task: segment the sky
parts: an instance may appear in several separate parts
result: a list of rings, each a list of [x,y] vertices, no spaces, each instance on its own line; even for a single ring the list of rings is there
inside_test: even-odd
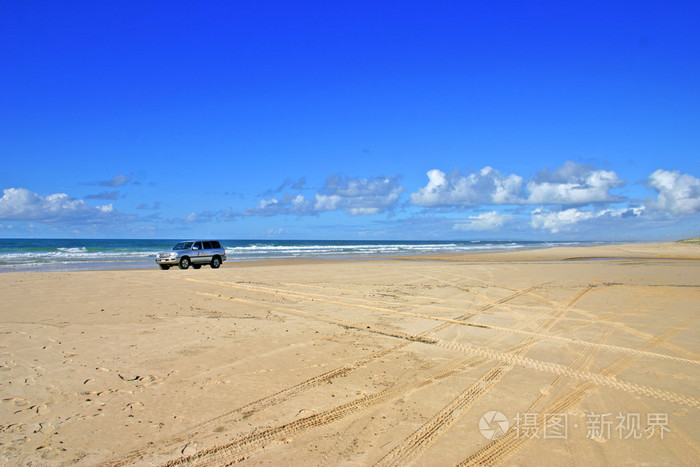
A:
[[[670,240],[700,236],[700,2],[694,1],[311,1],[69,1],[0,0],[0,237],[125,238],[320,239],[471,240]]]

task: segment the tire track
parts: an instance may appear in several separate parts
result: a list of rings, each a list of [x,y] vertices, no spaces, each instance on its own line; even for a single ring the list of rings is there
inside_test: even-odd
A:
[[[454,325],[465,321],[463,320],[471,319],[479,313],[489,309],[496,305],[495,301],[488,299],[489,303],[479,308],[474,312],[461,315],[453,319],[454,323],[446,322],[434,328],[425,334],[435,334]],[[541,286],[542,284],[524,290],[520,290],[513,294],[507,297],[505,297],[499,300],[500,304],[504,304],[509,301],[530,292],[535,289]],[[456,285],[447,281],[442,281],[445,282],[456,287]]]
[[[572,298],[566,306],[569,307],[573,307],[581,298],[592,290],[595,286],[589,284],[586,288],[583,289]]]
[[[696,321],[696,318],[691,318],[680,328],[672,328],[651,339],[640,348],[644,350],[658,346],[666,342],[670,338],[674,336],[684,329],[688,328],[690,324]],[[629,366],[634,359],[634,355],[627,355],[606,369],[601,371],[601,374],[609,375],[613,375],[618,373]]]
[[[601,385],[671,401],[695,407],[699,406],[696,400],[662,390],[624,382],[616,379],[578,370],[568,369],[560,365],[528,359],[514,353],[494,351],[490,349],[441,341],[437,339],[427,338],[425,336],[443,327],[461,323],[445,322],[439,326],[423,333],[419,336],[409,334],[390,332],[383,332],[377,329],[370,331],[385,335],[438,346],[474,355],[480,358],[500,361],[509,365],[517,365],[555,374],[577,378],[594,385]],[[317,315],[299,310],[293,310],[287,307],[274,306],[276,311],[294,314],[307,318],[317,319],[339,325],[364,331],[369,331],[346,320]],[[270,303],[250,300],[220,297],[213,294],[200,293],[217,298],[241,302],[271,309]],[[578,301],[590,288],[579,293],[570,303]],[[549,321],[553,323],[562,318],[560,314],[552,317]],[[527,340],[535,339],[539,334],[531,333]],[[523,291],[517,291],[511,298],[523,295]],[[335,304],[346,306],[354,306],[346,303],[340,302]],[[469,401],[469,394],[465,394],[464,398]],[[230,284],[213,284],[217,285],[225,285],[230,286]],[[507,297],[500,302],[508,301]],[[261,292],[257,288],[252,291]],[[270,289],[265,291],[267,293],[271,293]]]
[[[434,331],[437,327],[418,335],[389,330],[383,330],[375,326],[371,329],[337,318],[331,318],[289,308],[256,302],[249,300],[225,297],[207,293],[197,292],[199,294],[232,301],[237,301],[265,307],[283,313],[288,313],[341,325],[345,327],[421,343],[435,345],[439,347],[484,358],[490,360],[497,360],[510,365],[515,365],[543,372],[568,376],[630,393],[639,394],[692,407],[698,407],[698,401],[691,397],[661,389],[624,381],[614,377],[584,371],[572,370],[563,365],[554,363],[537,360],[513,353],[505,352],[479,346],[454,342],[450,342],[426,336]],[[644,346],[639,350],[601,344],[597,345],[590,343],[592,347],[597,347],[609,350],[623,351],[627,354],[625,358],[634,359],[635,356],[665,356],[648,352],[642,349],[651,348]],[[524,332],[534,338],[542,336],[543,338],[558,337],[532,332]],[[579,344],[583,342],[564,338],[563,340]],[[671,329],[667,333],[678,333],[679,329]],[[672,360],[679,360],[674,357],[667,357]],[[458,324],[462,321],[452,320]]]
[[[571,369],[588,370],[595,359],[600,354],[600,349],[592,349],[592,351],[580,354],[569,366]],[[530,413],[536,410],[542,411],[544,409],[540,407],[549,394],[540,393],[527,409],[527,413]],[[600,327],[596,334],[603,341],[607,341],[614,330],[610,328]],[[557,375],[555,379],[549,385],[551,389],[556,388],[563,379],[563,375]]]
[[[313,381],[318,382],[324,381],[328,378],[336,377],[347,373],[346,369],[339,368],[296,386],[280,392],[263,400],[254,402],[227,414],[225,414],[195,427],[200,428],[205,425],[216,423],[221,423],[228,416],[232,414],[244,414],[248,412],[252,409],[261,409],[275,404],[304,391],[317,384],[308,384]],[[375,353],[368,357],[359,361],[355,366],[357,367],[364,366],[380,358],[385,355],[404,347],[410,343],[409,341]],[[317,319],[335,324],[339,324],[345,327],[352,327],[349,321],[340,319],[323,317],[298,310],[293,310],[295,315]],[[211,294],[199,293],[220,299],[236,301],[254,305],[261,307],[270,308],[269,304],[249,300],[229,298]],[[469,362],[470,366],[481,364],[484,360]],[[286,307],[283,309],[278,309],[275,311],[286,312],[291,311]],[[456,365],[464,364],[467,359],[462,359]],[[429,330],[422,334],[424,334],[434,331]],[[365,331],[364,327],[358,330]],[[450,364],[452,368],[455,364]],[[494,380],[492,384],[497,383]]]
[[[192,439],[197,432],[213,425],[232,424],[249,417],[256,412],[272,407],[317,387],[332,383],[334,379],[344,377],[359,369],[379,360],[384,357],[407,346],[411,342],[402,342],[391,347],[377,351],[352,363],[313,377],[295,385],[281,390],[275,393],[244,405],[238,408],[195,425],[165,441],[160,442],[157,448],[161,451],[170,447],[175,447],[181,444],[184,439]],[[106,465],[115,466],[130,465],[142,459],[149,454],[148,449],[142,449],[131,453],[125,457]]]
[[[392,466],[405,465],[423,451],[462,416],[464,410],[468,410],[480,397],[496,385],[502,378],[503,374],[507,371],[505,366],[501,365],[490,370],[476,382],[460,394],[449,404],[442,409],[428,421],[396,447],[377,462],[377,466]]]
[[[460,466],[473,465],[493,465],[504,462],[513,456],[517,450],[530,440],[529,437],[519,437],[515,431],[510,431],[502,438],[492,442],[467,458],[459,464]],[[539,415],[546,413],[552,414],[565,413],[572,407],[580,402],[590,391],[599,387],[596,383],[588,381],[578,385],[576,389],[556,399],[546,407],[540,410]],[[612,377],[631,365],[636,358],[631,355],[627,355],[600,372],[607,377]],[[680,331],[671,329],[645,343],[641,348],[650,348],[655,347]],[[529,407],[528,412],[535,410],[541,401],[540,397]],[[583,359],[582,366],[589,364],[594,355]],[[539,425],[540,430],[544,429],[544,417],[537,417],[541,421]],[[553,384],[558,383],[563,375],[559,375]],[[692,408],[698,408],[697,403]]]
[[[494,302],[484,306],[478,308],[478,311],[486,311],[494,307],[505,303],[515,298],[525,295],[529,295],[533,291],[545,285],[550,282],[546,282],[529,288],[517,291],[513,294],[498,300]]]
[[[571,369],[563,365],[550,362],[545,362],[515,354],[467,344],[462,344],[442,341],[435,339],[434,344],[440,347],[479,356],[491,360],[498,360],[511,365],[515,365],[546,373],[567,376],[580,380],[622,391],[676,403],[693,408],[700,408],[700,402],[692,397],[657,388],[621,380],[613,376]],[[622,358],[634,359],[636,353]]]
[[[464,307],[457,308],[453,306],[438,305],[434,303],[437,299],[441,302],[456,302],[463,303],[465,300],[458,298],[450,298],[411,294],[410,299],[421,299],[429,301],[429,303],[419,303],[412,306],[417,307],[452,311],[463,312]],[[464,288],[450,281],[441,281],[452,285],[456,290],[468,293],[475,296],[481,300],[489,303],[489,305],[483,305],[476,311],[486,311],[496,305],[496,301],[491,298]],[[347,293],[357,292],[350,289],[330,286],[321,286],[310,284],[291,282],[281,284],[288,287],[301,287],[325,290],[331,289]],[[375,299],[370,300],[343,296],[343,298],[356,301],[361,301],[367,303],[384,304],[388,306],[406,306],[410,303]],[[498,305],[505,305],[507,301],[511,300],[522,295],[521,291],[517,291],[517,293],[510,296],[506,299],[502,299]],[[597,319],[592,319],[586,320],[579,318],[568,318],[574,320],[587,321],[591,323],[597,322]],[[460,317],[454,319],[467,319],[474,316],[474,312],[466,317]],[[533,290],[542,286],[544,284],[539,285],[524,292],[529,293]],[[317,295],[321,297],[328,297],[328,295],[308,293],[310,295]],[[551,311],[551,307],[542,307],[546,312]],[[437,280],[438,279],[431,276],[423,276],[430,278]],[[509,305],[506,307],[511,310],[512,306]],[[588,286],[591,289],[597,286]],[[536,308],[531,305],[527,308]]]
[[[497,301],[485,295],[478,293],[455,282],[424,274],[423,277],[447,284],[457,289],[470,294],[488,303],[479,308],[478,311],[487,311],[495,306],[503,304],[513,299],[523,295],[528,294],[550,282],[542,283],[529,288],[520,290],[490,283],[482,279],[470,278],[471,280],[475,280],[475,279],[489,287],[494,287],[509,290],[514,293]]]
[[[210,448],[191,455],[172,460],[163,465],[167,467],[187,464],[192,465],[228,465],[239,462],[264,446],[311,429],[338,421],[349,416],[383,404],[412,392],[434,384],[462,371],[464,365],[468,359],[465,358],[436,365],[431,372],[422,379],[400,386],[394,386],[373,394],[367,395],[336,407],[271,428],[244,436],[228,443]]]
[[[203,292],[195,292],[196,294],[226,301],[231,301],[266,309],[270,309],[278,312],[338,325],[346,329],[351,329],[401,339],[400,343],[386,349],[380,350],[349,365],[343,366],[317,376],[267,397],[258,400],[189,428],[186,432],[180,433],[169,440],[159,443],[158,449],[162,451],[164,442],[166,447],[178,446],[184,439],[191,438],[188,434],[213,424],[234,423],[251,415],[255,412],[271,407],[303,393],[313,388],[326,384],[331,383],[333,379],[345,376],[358,369],[367,366],[383,357],[401,349],[414,342],[425,342],[423,335],[431,331],[429,330],[419,335],[410,335],[374,327],[370,329],[341,318],[334,318],[285,307],[273,306],[265,302],[229,297]],[[118,466],[131,464],[147,455],[146,449],[142,449],[107,465]]]
[[[554,336],[536,332],[470,322],[459,318],[455,319],[439,317],[417,313],[400,311],[380,307],[342,302],[332,297],[332,299],[325,298],[313,298],[299,293],[283,292],[275,289],[255,287],[219,282],[211,282],[188,278],[188,281],[207,283],[213,285],[217,285],[280,296],[349,307],[400,315],[415,318],[427,319],[446,323],[488,329],[503,332],[519,334],[550,340],[560,341],[569,344],[580,345],[586,347],[600,347],[611,351],[636,354],[645,357],[682,362],[694,365],[700,365],[700,361],[623,347],[558,336]],[[478,309],[479,313],[497,305],[529,293],[540,286],[535,286],[527,289],[521,290],[512,295],[503,298],[492,304],[485,305]],[[296,311],[300,313],[304,313],[306,317],[317,316],[306,312]],[[195,292],[202,295],[215,295],[201,292]],[[229,298],[238,302],[244,299]],[[445,328],[435,329],[435,333]],[[347,323],[351,322],[343,320]]]
[[[375,324],[374,327],[363,326],[341,318],[336,318],[307,312],[289,307],[271,303],[231,297],[224,297],[214,294],[203,292],[195,292],[196,294],[213,298],[246,304],[300,317],[311,319],[341,326],[347,329],[355,329],[363,332],[367,332],[405,340],[415,342],[431,343],[431,340],[423,336],[423,334],[409,334],[380,327]]]
[[[341,297],[324,294],[320,294],[309,292],[301,293],[282,289],[278,289],[266,287],[256,287],[233,283],[204,281],[199,279],[187,278],[185,280],[235,288],[240,288],[257,292],[261,292],[307,300],[314,300],[312,296],[318,297],[318,301],[346,306],[350,306],[362,308],[366,308],[373,311],[391,311],[399,313],[404,313],[397,310],[390,310],[386,308],[373,306],[374,303],[387,303],[393,305],[404,305],[404,304],[379,300],[370,300],[358,298],[341,296]],[[483,296],[484,301],[489,301],[489,303],[478,308],[477,311],[485,311],[497,305],[503,304],[518,297],[528,294],[548,283],[544,283],[522,290],[518,290],[514,293],[510,295],[495,301]],[[364,306],[335,301],[342,299],[354,301],[370,304]],[[462,310],[448,307],[443,307],[457,312]],[[434,301],[435,297],[424,297]],[[460,290],[465,290],[457,287]]]
[[[619,317],[619,313],[608,313],[607,317],[602,317],[590,312],[577,308],[574,311],[590,319],[601,321],[606,321],[611,325],[638,338],[645,339],[653,339],[654,335],[633,328],[623,323],[615,321],[610,321],[612,318]],[[672,343],[668,342],[663,342],[661,346],[667,349],[675,352],[680,355],[685,355],[687,359],[696,361],[700,358],[700,354],[696,353]],[[685,329],[687,329],[691,323],[685,324]]]
[[[442,302],[456,302],[463,303],[463,300],[458,298],[440,298],[431,296],[415,294],[410,295],[397,291],[395,297],[398,301],[393,301],[378,299],[371,299],[357,298],[343,295],[343,298],[370,303],[378,303],[385,304],[389,306],[405,306],[409,305],[414,306],[417,304],[400,301],[405,298],[424,300],[431,302],[438,300]],[[281,284],[288,287],[298,287],[311,288],[325,290],[331,289],[350,294],[357,291],[337,287],[323,286],[318,286],[310,284],[294,283],[288,283]],[[433,303],[419,303],[418,306],[425,307],[437,308],[454,311],[463,311],[463,308],[458,308],[447,306],[436,305]],[[378,294],[388,294],[378,290],[370,291],[364,293],[365,295],[373,293]],[[328,295],[318,294],[322,296]]]
[[[207,282],[188,278],[189,281],[201,282],[256,292],[291,298],[342,306],[362,309],[370,311],[376,311],[400,315],[415,318],[434,320],[456,324],[467,325],[477,327],[488,327],[484,325],[455,320],[448,318],[435,317],[430,315],[394,310],[387,308],[361,304],[348,303],[343,301],[339,301],[336,297],[322,296],[325,298],[314,298],[310,296],[292,292],[288,292],[262,287],[254,287],[237,284],[227,283]],[[321,296],[317,294],[311,294],[315,295]]]
[[[500,365],[490,370],[476,382],[460,394],[430,419],[377,462],[376,466],[395,466],[406,465],[435,443],[439,437],[467,413],[480,397],[484,395],[494,388],[513,367],[504,365]]]
[[[621,330],[641,339],[651,339],[655,337],[651,334],[640,331],[625,324],[615,321],[608,321],[614,317],[619,317],[619,313],[609,313],[607,317],[602,317],[590,312],[576,307],[573,311],[595,321],[605,320]],[[688,359],[695,360],[700,359],[700,355],[694,352],[669,342],[663,342],[662,346],[681,355],[685,355]],[[588,289],[582,292],[576,299],[577,301],[586,293],[593,289],[604,288],[610,288],[621,287],[618,285],[612,285],[600,284],[598,285],[589,285]],[[625,285],[625,287],[638,287],[631,285]],[[686,325],[685,329],[689,328]]]
[[[483,395],[490,391],[513,367],[502,364],[490,370],[476,382],[460,394],[412,434],[378,461],[377,466],[394,466],[405,465],[420,454],[437,440],[441,434],[447,430],[463,416],[476,402]],[[547,332],[568,312],[567,308],[576,303],[591,288],[589,287],[579,292],[565,305],[538,327],[540,331]],[[525,341],[510,348],[509,351],[519,355],[523,354],[540,340],[529,336]],[[601,349],[594,349],[590,356],[596,355]],[[609,329],[608,336],[613,331]]]

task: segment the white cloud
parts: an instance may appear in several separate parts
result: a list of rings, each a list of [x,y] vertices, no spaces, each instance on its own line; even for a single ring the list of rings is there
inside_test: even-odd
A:
[[[605,209],[600,211],[596,213],[596,217],[618,217],[622,218],[639,217],[646,213],[646,206],[638,206],[636,207],[631,207],[616,209]]]
[[[574,208],[556,212],[546,211],[542,208],[538,208],[531,212],[531,218],[530,225],[534,228],[539,229],[548,230],[552,233],[557,233],[563,228],[590,218],[594,216],[591,211],[584,211]]]
[[[511,216],[503,215],[496,211],[490,211],[492,212],[483,213],[476,216],[471,216],[466,219],[457,221],[453,226],[453,230],[474,231],[492,231],[501,228],[510,217]]]
[[[285,194],[282,199],[271,198],[261,200],[257,207],[246,209],[242,214],[245,216],[270,216],[284,214],[303,215],[314,214],[312,209],[311,202],[302,195],[294,195]]]
[[[583,210],[576,208],[571,208],[559,211],[549,211],[542,208],[538,208],[532,211],[530,223],[531,227],[537,229],[548,230],[552,233],[558,233],[563,230],[567,230],[571,226],[578,223],[594,219],[621,219],[633,217],[639,217],[643,215],[645,211],[645,206],[616,209],[606,209],[598,211],[590,210]]]
[[[381,177],[365,179],[349,177],[332,176],[327,179],[326,184],[320,193],[315,194],[314,211],[325,211],[342,210],[354,216],[359,215],[371,215],[389,210],[395,207],[404,188],[398,184],[400,176],[388,177]]]
[[[504,175],[490,167],[485,167],[478,172],[464,176],[459,171],[455,171],[450,174],[446,174],[438,169],[430,170],[427,174],[429,181],[427,185],[411,195],[412,203],[417,206],[430,207],[465,206],[473,206],[481,204],[519,204],[521,197],[523,178],[517,175]]]
[[[594,167],[578,164],[570,161],[553,171],[543,170],[524,185],[524,178],[515,174],[505,175],[490,167],[486,167],[477,172],[465,176],[458,171],[448,174],[436,169],[428,172],[428,184],[411,195],[412,203],[417,206],[430,207],[462,207],[482,205],[565,204],[583,204],[622,201],[611,194],[609,190],[625,185],[614,171],[599,170]]]
[[[268,216],[284,214],[300,215],[317,215],[321,212],[341,210],[354,216],[375,214],[393,209],[396,205],[404,188],[398,184],[399,177],[381,177],[365,179],[349,177],[332,176],[327,179],[325,186],[314,197],[313,201],[300,194],[296,195],[286,194],[280,199],[274,198],[261,200],[256,207],[245,210],[242,214],[246,216]]]
[[[24,188],[9,188],[2,191],[3,195],[0,199],[0,219],[14,221],[64,222],[81,221],[95,221],[104,220],[107,215],[112,214],[114,210],[111,204],[95,207],[90,206],[82,200],[74,199],[63,193],[52,194],[44,197]]]
[[[657,200],[649,204],[655,210],[669,213],[677,216],[693,214],[700,212],[700,179],[694,177],[688,174],[681,174],[678,170],[670,171],[659,169],[651,174],[648,181],[648,186],[655,190],[658,194]]]
[[[593,167],[567,161],[563,166],[556,169],[552,172],[542,171],[531,181],[527,182],[527,189],[530,193],[527,204],[583,204],[620,201],[620,199],[611,195],[610,190],[624,185],[624,181],[619,178],[616,173],[612,171],[598,170]]]

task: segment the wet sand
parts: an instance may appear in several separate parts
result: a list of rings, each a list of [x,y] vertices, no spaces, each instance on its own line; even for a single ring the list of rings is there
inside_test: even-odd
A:
[[[697,465],[700,454],[700,245],[672,243],[364,260],[229,263],[219,270],[135,270],[11,273],[0,275],[0,464],[168,465],[189,464],[343,465],[568,464],[656,464]]]

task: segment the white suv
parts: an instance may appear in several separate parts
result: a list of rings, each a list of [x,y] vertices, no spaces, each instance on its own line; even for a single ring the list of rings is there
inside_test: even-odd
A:
[[[178,243],[169,251],[161,252],[156,255],[156,262],[164,271],[176,265],[181,269],[187,269],[191,264],[194,269],[199,269],[204,264],[208,264],[213,268],[218,268],[222,262],[226,260],[226,254],[219,241],[183,241]]]

